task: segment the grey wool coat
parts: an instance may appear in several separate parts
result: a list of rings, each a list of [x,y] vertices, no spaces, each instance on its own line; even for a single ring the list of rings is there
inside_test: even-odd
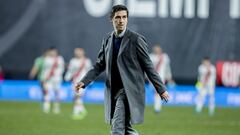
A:
[[[142,123],[144,119],[145,97],[145,73],[155,88],[157,93],[161,94],[166,91],[166,89],[160,78],[158,74],[155,70],[151,60],[150,61],[147,45],[145,40],[143,36],[128,29],[125,32],[119,51],[118,57],[117,59],[117,63],[125,92],[128,100],[130,112],[130,119],[132,124],[137,124]],[[106,71],[106,84],[104,106],[105,104],[105,119],[107,123],[111,123],[111,119],[113,112],[115,106],[113,101],[111,89],[111,69],[113,46],[113,32],[107,35],[103,40],[101,49],[100,49],[97,60],[92,69],[85,75],[81,81],[83,82],[85,87],[90,83],[95,80],[98,75],[104,71]]]

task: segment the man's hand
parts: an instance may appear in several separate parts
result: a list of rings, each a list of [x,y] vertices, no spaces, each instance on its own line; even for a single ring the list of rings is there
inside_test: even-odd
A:
[[[166,91],[164,92],[160,95],[161,99],[165,101],[166,102],[168,102],[169,98],[170,98],[168,92]]]
[[[76,83],[75,86],[75,92],[78,93],[80,89],[81,90],[84,86],[84,83],[82,82],[78,82],[80,83]]]

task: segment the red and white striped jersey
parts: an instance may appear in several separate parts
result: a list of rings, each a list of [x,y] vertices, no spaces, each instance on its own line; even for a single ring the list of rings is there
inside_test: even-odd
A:
[[[68,69],[64,78],[67,81],[73,80],[71,81],[75,82],[79,82],[83,77],[90,69],[92,65],[90,59],[86,58],[80,58],[82,59],[76,58],[72,58],[70,61],[68,68]]]

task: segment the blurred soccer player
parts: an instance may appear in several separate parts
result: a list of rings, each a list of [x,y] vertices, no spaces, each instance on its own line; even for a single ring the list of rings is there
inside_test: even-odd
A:
[[[34,60],[34,64],[32,68],[31,69],[29,76],[30,79],[34,79],[37,75],[37,80],[39,81],[43,96],[45,92],[43,85],[43,75],[42,73],[44,65],[44,58],[46,57],[49,50],[46,50],[42,55],[38,57]]]
[[[209,58],[207,57],[206,57],[202,60],[202,64],[199,66],[198,71],[198,81],[196,85],[198,91],[198,95],[196,101],[196,112],[199,113],[201,112],[203,107],[206,96],[209,95],[209,115],[213,115],[214,114],[215,104],[215,99],[214,95],[215,91],[216,71],[215,66],[212,64],[211,63]]]
[[[75,87],[76,91],[79,91],[93,81],[105,70],[107,78],[106,83],[107,88],[105,91],[105,119],[107,123],[111,124],[111,135],[138,135],[137,131],[132,128],[132,124],[139,124],[143,122],[144,115],[145,99],[144,78],[145,72],[148,77],[155,87],[155,88],[158,93],[166,102],[169,98],[169,96],[167,91],[159,76],[155,70],[149,56],[146,42],[145,38],[141,35],[127,28],[128,20],[128,10],[126,6],[122,5],[116,5],[112,7],[112,8],[110,17],[114,30],[105,37],[102,43],[102,46],[99,52],[98,58],[92,69],[87,73],[79,83],[77,83]]]
[[[44,95],[43,96],[43,110],[46,114],[47,113],[50,111],[51,101],[50,94],[50,90],[53,90],[55,95],[53,107],[53,112],[57,114],[58,113],[60,113],[60,95],[59,91],[62,81],[62,77],[64,69],[64,61],[63,57],[59,55],[57,49],[55,48],[50,48],[48,51],[47,55],[45,56],[43,60],[42,79]]]
[[[150,54],[150,57],[152,61],[155,68],[155,69],[160,76],[164,84],[165,83],[174,83],[174,81],[172,79],[172,74],[170,64],[170,60],[168,55],[162,51],[162,47],[161,49],[160,45],[155,45],[153,48],[153,53]],[[162,102],[160,97],[158,93],[156,92],[155,91],[154,98],[154,110],[157,114],[158,113],[161,111],[162,107]]]
[[[74,88],[74,84],[80,81],[87,72],[88,71],[89,71],[91,67],[91,63],[90,59],[89,59],[85,57],[85,53],[83,49],[81,48],[76,48],[74,51],[75,57],[71,59],[69,64],[68,69],[66,73],[65,78],[66,81],[70,81],[71,79],[73,86],[73,90]],[[73,114],[73,119],[81,119],[85,117],[87,113],[87,111],[84,106],[82,98],[84,93],[84,90],[80,91],[77,95],[74,91],[74,97]]]

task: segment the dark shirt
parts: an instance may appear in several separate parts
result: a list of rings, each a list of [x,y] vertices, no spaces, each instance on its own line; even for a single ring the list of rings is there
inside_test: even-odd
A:
[[[119,90],[123,89],[123,85],[121,77],[119,71],[117,64],[117,59],[119,51],[123,37],[116,37],[113,33],[113,47],[112,62],[111,79],[112,89],[114,96],[114,97],[118,95],[119,91]]]

